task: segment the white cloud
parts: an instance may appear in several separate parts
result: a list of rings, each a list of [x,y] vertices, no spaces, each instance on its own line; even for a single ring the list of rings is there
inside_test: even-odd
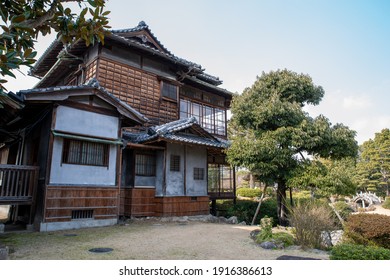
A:
[[[371,99],[366,96],[347,96],[349,97],[344,97],[342,103],[343,108],[350,110],[361,109],[367,109],[371,107],[372,105]]]

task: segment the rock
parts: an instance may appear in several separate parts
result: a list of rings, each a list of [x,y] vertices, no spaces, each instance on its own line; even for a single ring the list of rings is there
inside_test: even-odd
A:
[[[233,216],[229,218],[228,217],[227,222],[229,224],[238,224],[238,220],[236,216]]]
[[[333,246],[334,246],[341,242],[344,232],[343,230],[335,230],[337,231],[332,231],[331,234],[331,242]]]
[[[219,218],[215,216],[211,215],[210,214],[207,218],[207,222],[213,223],[217,223],[219,222]]]
[[[257,229],[252,231],[251,230],[250,235],[251,239],[255,240],[257,236],[260,232],[262,230],[258,229]]]
[[[0,260],[7,260],[8,258],[8,256],[9,250],[7,246],[0,245]]]
[[[276,249],[277,247],[277,246],[274,242],[268,241],[264,241],[266,242],[262,242],[259,246],[263,248],[264,249]]]
[[[243,222],[239,223],[239,225],[247,225],[245,221],[241,221]]]
[[[227,223],[227,219],[226,218],[221,216],[222,217],[218,217],[219,221],[219,223]]]

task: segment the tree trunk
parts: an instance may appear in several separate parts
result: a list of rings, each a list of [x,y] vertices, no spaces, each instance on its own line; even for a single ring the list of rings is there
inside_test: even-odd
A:
[[[286,203],[286,189],[287,191],[286,183],[283,179],[278,182],[277,191],[277,211],[279,223],[282,226],[288,226],[288,221],[287,217],[288,211]]]
[[[263,191],[258,204],[255,214],[252,220],[251,225],[254,225],[256,219],[260,211],[260,209],[262,202],[264,198],[267,187],[267,185],[265,185],[263,189]]]

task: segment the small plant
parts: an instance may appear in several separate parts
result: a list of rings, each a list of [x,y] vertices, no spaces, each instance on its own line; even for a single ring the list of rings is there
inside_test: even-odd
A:
[[[251,198],[260,197],[262,193],[261,190],[262,189],[256,188],[252,189],[250,188],[245,187],[237,189],[237,195],[238,195],[242,197],[246,197]]]
[[[256,240],[257,243],[260,243],[265,241],[269,241],[272,237],[272,231],[273,219],[268,217],[264,217],[260,222],[260,233],[257,235]]]
[[[294,229],[297,244],[298,244],[304,247],[322,249],[326,246],[323,243],[322,233],[325,231],[330,231],[334,229],[335,222],[332,214],[332,210],[325,206],[320,204],[312,203],[302,205],[298,205],[292,209],[289,218],[290,222]]]
[[[337,245],[332,248],[330,258],[332,260],[390,260],[390,250],[383,248],[354,244],[349,244],[345,243],[343,244]]]
[[[386,209],[390,209],[390,197],[386,197],[385,201],[383,202],[382,207]]]
[[[272,218],[264,217],[260,222],[260,231],[257,235],[255,239],[256,243],[260,243],[268,241],[275,243],[276,247],[280,248],[284,248],[290,246],[294,244],[294,238],[290,233],[284,232],[279,232],[273,233],[272,227],[273,223],[273,219]]]
[[[390,216],[383,215],[377,214],[357,214],[355,215],[351,215],[345,225],[345,237],[352,242],[357,244],[366,245],[374,244],[385,248],[390,249]]]

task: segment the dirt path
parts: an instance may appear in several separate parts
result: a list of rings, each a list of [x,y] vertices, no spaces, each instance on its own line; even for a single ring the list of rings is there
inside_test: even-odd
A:
[[[111,227],[86,229],[48,233],[29,233],[7,234],[0,236],[0,241],[9,246],[10,250],[9,259],[45,260],[56,259],[71,259],[75,260],[88,259],[110,259],[165,260],[209,260],[248,259],[271,260],[284,255],[324,259],[328,259],[328,255],[323,252],[303,251],[296,248],[281,250],[266,250],[259,247],[250,239],[249,233],[258,227],[234,225],[195,222],[181,223],[162,223],[158,221],[145,221],[141,222],[134,222],[128,225],[119,225]],[[109,253],[90,253],[89,248],[106,247],[114,249]]]

